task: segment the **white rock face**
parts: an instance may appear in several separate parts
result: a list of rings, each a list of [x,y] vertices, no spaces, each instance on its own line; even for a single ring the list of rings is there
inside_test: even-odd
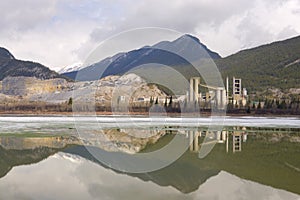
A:
[[[53,103],[60,103],[68,101],[72,97],[76,101],[89,102],[94,101],[102,103],[109,102],[122,96],[126,97],[127,101],[130,99],[151,97],[165,97],[164,93],[154,85],[149,86],[145,80],[134,74],[128,74],[121,76],[109,76],[105,77],[100,80],[93,81],[73,82],[68,82],[63,79],[40,80],[32,77],[10,77],[3,80],[0,89],[0,93],[14,97],[21,97],[30,101],[41,101]]]
[[[116,84],[121,85],[133,85],[142,84],[146,84],[146,81],[137,75],[135,74],[127,74],[122,76],[117,79]]]
[[[67,83],[65,79],[56,78],[56,79],[41,80],[33,77],[26,77],[20,76],[22,77],[8,77],[3,80],[1,84],[1,90],[0,92],[7,95],[20,96],[29,96],[34,94],[38,94],[51,93],[58,91],[61,91],[62,89]]]

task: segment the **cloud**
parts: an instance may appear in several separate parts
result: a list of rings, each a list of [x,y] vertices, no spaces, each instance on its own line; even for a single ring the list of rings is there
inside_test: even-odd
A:
[[[218,52],[224,57],[245,48],[249,48],[274,41],[285,39],[298,35],[300,32],[300,25],[296,22],[300,15],[300,2],[296,0],[289,0],[285,1],[277,0],[273,1],[269,0],[265,1],[242,1],[234,0],[224,1],[220,0],[216,1],[197,1],[189,0],[185,1],[177,0],[170,2],[166,1],[154,0],[150,2],[146,0],[133,3],[129,1],[126,5],[127,10],[124,14],[122,20],[111,22],[108,30],[104,28],[96,28],[90,36],[89,47],[92,43],[96,44],[104,39],[112,35],[131,28],[153,26],[174,29],[181,32],[194,34],[211,49]]]
[[[226,6],[224,6],[225,1],[199,1],[189,0],[185,1],[179,0],[175,0],[171,3],[168,1],[154,0],[150,1],[144,0],[145,1],[132,2],[132,1],[125,5],[127,9],[122,20],[110,22],[109,31],[102,29],[95,29],[96,34],[91,34],[91,40],[97,41],[116,33],[126,30],[139,27],[157,27],[168,28],[185,33],[197,33],[194,31],[200,27],[204,29],[211,26],[218,27],[225,21],[235,15],[243,13],[252,5],[251,1],[240,4],[238,0],[234,0],[226,1]]]
[[[75,51],[82,46],[82,45],[89,37],[91,30],[95,27],[95,23],[84,19],[75,18],[75,13],[62,8],[65,8],[56,1],[48,0],[43,1],[35,0],[19,1],[13,0],[13,2],[2,1],[0,4],[1,13],[4,13],[5,18],[0,20],[1,28],[0,33],[1,41],[0,46],[3,46],[9,49],[18,59],[31,60],[39,62],[53,69],[59,69],[64,66],[79,60],[79,59]]]
[[[298,21],[300,17],[300,2],[296,0],[270,0],[262,1],[218,0],[214,1],[202,0],[176,0],[172,1],[152,0],[142,0],[138,1],[130,0],[119,1],[115,0],[42,0],[13,0],[0,2],[0,9],[2,16],[0,20],[0,46],[7,47],[18,59],[32,60],[40,62],[56,70],[72,63],[83,61],[94,48],[103,40],[122,31],[139,27],[158,27],[174,29],[183,33],[190,33],[196,36],[211,49],[218,52],[223,56],[229,55],[244,48],[248,48],[298,35],[300,31],[300,25]]]
[[[277,189],[251,181],[242,179],[226,172],[222,171],[217,175],[210,178],[195,191],[187,194],[182,193],[170,186],[160,186],[151,181],[147,182],[129,175],[124,174],[120,174],[84,159],[70,154],[58,153],[36,164],[14,167],[5,177],[1,178],[0,185],[0,190],[5,192],[0,193],[1,199],[16,199],[20,200],[35,199],[53,199],[94,200],[99,199],[103,200],[122,199],[173,199],[177,200],[184,199],[190,200],[203,199],[205,200],[210,199],[229,199],[233,200],[246,199],[270,199],[274,200],[287,199],[294,200],[299,199],[299,195],[286,191]]]
[[[56,0],[50,1],[28,0],[13,0],[9,1],[1,1],[0,4],[1,19],[0,22],[2,32],[8,29],[14,29],[18,31],[22,31],[26,30],[31,29],[37,26],[42,25],[47,21],[51,20],[52,15],[55,13],[55,8]]]

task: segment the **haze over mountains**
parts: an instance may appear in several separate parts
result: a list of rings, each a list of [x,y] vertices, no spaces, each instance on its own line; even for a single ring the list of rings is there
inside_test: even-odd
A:
[[[182,74],[192,75],[194,72],[190,70],[188,61],[174,53],[178,52],[191,51],[191,41],[200,45],[204,51],[197,55],[202,58],[211,57],[215,62],[219,69],[224,79],[228,76],[230,77],[235,76],[243,79],[243,86],[253,90],[262,90],[271,87],[283,89],[294,88],[300,88],[300,76],[299,72],[300,60],[300,36],[286,40],[280,41],[250,49],[241,51],[225,58],[221,58],[219,54],[210,50],[195,37],[190,35],[184,35],[173,41],[162,41],[152,46],[147,46],[127,52],[121,52],[111,56],[83,69],[79,64],[74,65],[61,71],[61,75],[40,64],[34,62],[17,60],[8,50],[0,47],[0,81],[8,76],[24,76],[35,77],[41,79],[46,79],[68,77],[75,80],[78,71],[84,72],[85,76],[77,77],[77,80],[95,80],[110,75],[121,75],[137,67],[147,63],[157,63],[169,66],[176,66]],[[172,53],[162,49],[172,49]]]

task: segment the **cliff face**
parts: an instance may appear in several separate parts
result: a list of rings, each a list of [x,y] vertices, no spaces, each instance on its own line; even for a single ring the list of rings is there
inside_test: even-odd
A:
[[[66,80],[57,78],[58,79],[42,80],[32,77],[6,77],[2,82],[0,87],[2,93],[7,95],[24,96],[28,96],[36,94],[52,93],[54,92],[61,91],[63,87],[67,84]]]
[[[68,101],[70,97],[80,102],[89,102],[92,100],[101,103],[111,102],[112,99],[117,99],[120,97],[124,98],[128,101],[140,98],[160,97],[164,98],[165,94],[155,85],[149,85],[140,77],[134,74],[128,74],[123,76],[109,76],[102,79],[94,81],[72,82],[68,82],[64,79],[56,78],[57,79],[42,80],[32,77],[6,77],[0,84],[0,93],[16,98],[22,96],[22,99],[30,101],[38,101],[56,103],[60,103]]]

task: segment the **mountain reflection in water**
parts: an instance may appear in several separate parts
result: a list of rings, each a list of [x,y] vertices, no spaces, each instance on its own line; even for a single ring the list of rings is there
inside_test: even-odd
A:
[[[208,134],[217,142],[212,151],[203,159],[199,159],[195,149],[195,142],[178,160],[167,167],[153,172],[138,174],[128,174],[110,169],[95,159],[82,145],[73,145],[55,137],[43,138],[44,143],[29,142],[38,138],[1,137],[0,160],[0,199],[95,199],[109,197],[113,199],[165,199],[166,195],[170,199],[209,199],[213,198],[226,199],[266,199],[299,199],[300,170],[300,131],[288,129],[260,129],[240,127],[230,127],[221,132],[210,132],[204,129],[188,129],[179,133],[174,127],[165,128],[166,134],[158,142],[147,146],[144,152],[151,151],[160,148],[172,140],[174,134],[182,134],[182,140],[190,141],[190,136],[198,136],[199,149],[204,137]],[[38,164],[26,166],[20,166],[34,163]],[[240,145],[237,149],[235,145]]]

